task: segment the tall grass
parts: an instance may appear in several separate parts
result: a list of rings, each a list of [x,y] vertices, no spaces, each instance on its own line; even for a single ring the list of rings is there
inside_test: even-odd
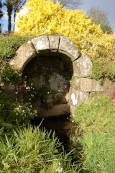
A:
[[[107,97],[99,97],[92,100],[89,99],[88,101],[80,105],[76,110],[76,115],[74,119],[77,122],[79,122],[79,128],[77,128],[76,133],[77,135],[79,130],[80,138],[79,136],[75,138],[74,137],[74,142],[78,143],[79,142],[82,147],[82,170],[87,171],[93,173],[114,173],[115,171],[115,108],[112,104],[111,99]]]
[[[39,128],[33,128],[29,126],[28,128],[21,129],[16,132],[15,130],[13,134],[12,138],[8,139],[7,136],[5,141],[0,140],[0,161],[1,159],[0,166],[0,173],[57,173],[62,173],[60,172],[67,173],[76,173],[75,169],[72,165],[71,161],[71,157],[63,151],[58,151],[61,146],[61,145],[58,140],[55,136],[54,132],[52,136],[51,137],[51,133],[40,131]]]

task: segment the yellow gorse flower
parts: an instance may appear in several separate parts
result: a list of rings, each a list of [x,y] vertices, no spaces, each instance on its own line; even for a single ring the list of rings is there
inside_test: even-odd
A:
[[[87,54],[92,58],[98,58],[108,60],[113,60],[114,62],[115,56],[115,38],[114,38],[110,35],[103,33],[100,27],[100,25],[97,25],[90,19],[80,10],[73,10],[62,8],[61,4],[59,2],[55,3],[53,1],[49,0],[27,0],[27,2],[25,6],[22,7],[25,9],[29,9],[27,14],[23,14],[22,16],[18,15],[15,23],[18,28],[18,33],[20,34],[24,34],[28,35],[37,36],[44,34],[59,34],[70,38],[81,51]]]

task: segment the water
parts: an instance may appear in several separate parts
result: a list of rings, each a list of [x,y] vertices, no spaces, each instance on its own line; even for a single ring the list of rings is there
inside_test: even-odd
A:
[[[71,144],[70,136],[71,138],[75,133],[75,128],[76,124],[71,121],[68,115],[60,115],[62,116],[55,117],[43,118],[45,119],[41,118],[36,118],[32,121],[32,125],[33,124],[37,126],[40,126],[40,129],[44,130],[45,128],[47,131],[51,131],[54,132],[54,130],[57,137],[58,137],[63,146],[67,149]]]

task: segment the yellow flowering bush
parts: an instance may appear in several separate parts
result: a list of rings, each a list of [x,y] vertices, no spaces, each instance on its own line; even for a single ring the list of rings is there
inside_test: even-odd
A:
[[[102,60],[110,60],[114,61],[115,57],[115,37],[114,39],[111,35],[105,34],[104,34],[100,27],[100,25],[96,25],[93,21],[86,16],[85,15],[82,11],[78,10],[73,10],[62,8],[61,4],[59,2],[55,3],[53,1],[49,0],[27,0],[27,3],[23,7],[24,9],[28,9],[28,13],[24,14],[20,16],[20,15],[17,16],[16,25],[18,27],[18,31],[17,32],[21,34],[28,35],[37,36],[45,34],[59,34],[67,37],[71,39],[80,50],[81,51],[88,54],[91,58],[99,58]]]

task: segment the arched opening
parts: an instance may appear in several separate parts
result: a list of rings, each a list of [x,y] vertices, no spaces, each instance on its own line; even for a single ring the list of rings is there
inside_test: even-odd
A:
[[[63,36],[55,35],[45,35],[36,37],[24,44],[17,50],[16,55],[10,62],[10,65],[14,66],[19,71],[23,72],[23,76],[26,76],[29,86],[32,86],[32,90],[30,92],[31,96],[32,96],[30,101],[29,93],[23,94],[22,98],[26,102],[31,101],[33,108],[37,109],[39,115],[33,120],[33,125],[37,125],[44,127],[48,130],[52,130],[56,132],[57,136],[61,137],[63,142],[64,138],[64,143],[68,143],[68,138],[69,140],[70,135],[74,133],[73,122],[68,119],[67,115],[71,113],[72,116],[74,116],[74,111],[77,105],[87,99],[89,90],[84,89],[82,86],[84,86],[83,82],[91,74],[92,70],[92,63],[88,56],[79,52],[72,42],[72,41],[67,38]],[[70,86],[70,82],[72,78],[71,88]]]
[[[70,113],[70,111],[69,100],[68,95],[70,87],[70,83],[73,73],[73,68],[71,60],[67,55],[57,52],[49,52],[45,53],[45,51],[42,51],[42,52],[36,55],[25,67],[23,71],[23,76],[26,76],[27,81],[30,87],[31,86],[32,86],[31,99],[32,106],[38,111],[38,116],[41,117],[47,117],[65,115]],[[24,95],[24,97],[25,101],[29,99],[29,95]]]

